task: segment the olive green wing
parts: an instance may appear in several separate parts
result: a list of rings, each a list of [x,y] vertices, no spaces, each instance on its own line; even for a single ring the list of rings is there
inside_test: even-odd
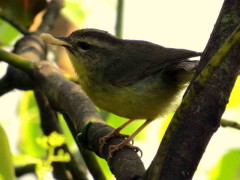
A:
[[[143,41],[127,41],[124,46],[112,55],[111,61],[104,71],[104,78],[108,80],[111,83],[118,86],[124,86],[132,84],[142,79],[160,71],[164,69],[165,70],[175,65],[192,57],[198,56],[201,54],[196,52],[188,50],[180,49],[167,48],[151,43]]]

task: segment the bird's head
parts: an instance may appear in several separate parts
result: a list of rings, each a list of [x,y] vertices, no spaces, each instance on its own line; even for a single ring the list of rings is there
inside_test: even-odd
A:
[[[104,31],[99,30],[95,29],[84,29],[75,31],[66,37],[54,37],[49,34],[44,33],[40,36],[44,41],[50,44],[55,45],[61,46],[65,47],[71,60],[73,65],[77,72],[80,67],[88,68],[86,69],[91,70],[96,70],[103,67],[108,64],[108,60],[113,56],[122,44],[122,40]]]

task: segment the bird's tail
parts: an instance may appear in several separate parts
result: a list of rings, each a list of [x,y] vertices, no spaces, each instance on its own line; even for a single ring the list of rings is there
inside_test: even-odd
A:
[[[199,63],[199,61],[195,60],[186,60],[181,62],[176,65],[175,65],[171,68],[169,70],[174,76],[177,82],[178,81],[180,83],[184,84],[189,82],[191,79],[195,70]]]

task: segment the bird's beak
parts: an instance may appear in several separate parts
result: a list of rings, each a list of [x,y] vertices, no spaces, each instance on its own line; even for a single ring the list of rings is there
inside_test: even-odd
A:
[[[46,33],[42,33],[40,36],[43,41],[45,42],[53,45],[64,46],[68,48],[71,48],[72,46],[69,42],[69,38],[67,37],[54,37],[50,34]]]

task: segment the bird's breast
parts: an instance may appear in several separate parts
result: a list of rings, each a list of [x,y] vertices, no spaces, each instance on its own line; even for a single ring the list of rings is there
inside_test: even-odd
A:
[[[154,119],[158,116],[163,115],[171,106],[174,101],[176,94],[179,90],[176,88],[165,87],[164,88],[165,84],[157,84],[159,83],[151,84],[139,83],[125,87],[120,87],[108,84],[107,82],[98,83],[95,81],[91,80],[86,77],[82,77],[80,83],[83,89],[96,106],[119,116],[131,119]]]

